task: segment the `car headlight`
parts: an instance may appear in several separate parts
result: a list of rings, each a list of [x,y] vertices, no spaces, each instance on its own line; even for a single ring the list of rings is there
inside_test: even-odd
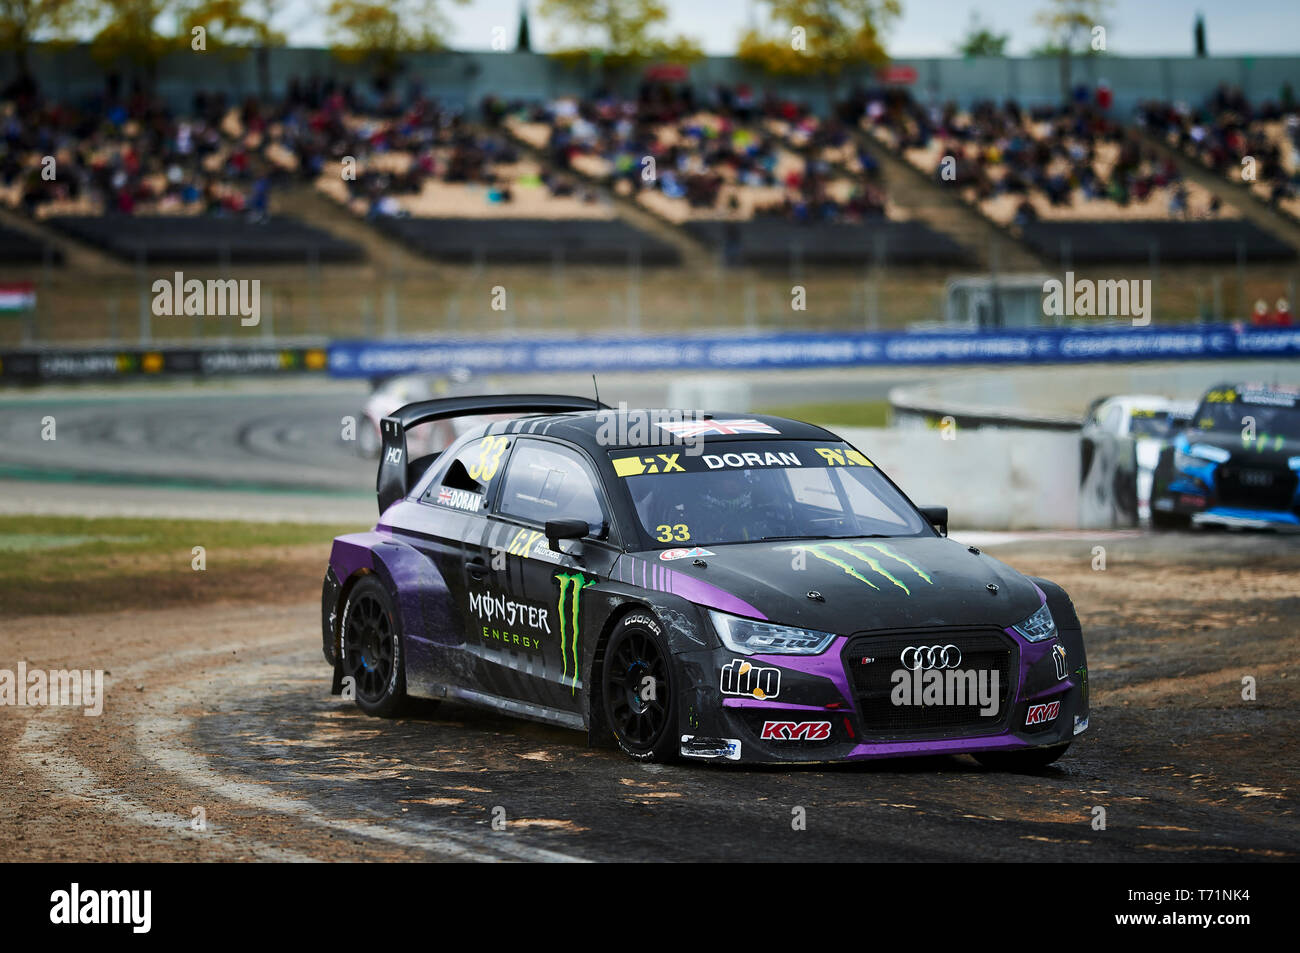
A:
[[[1207,462],[1219,464],[1227,462],[1231,456],[1230,452],[1221,448],[1205,444],[1192,444],[1184,450],[1175,450],[1175,467],[1179,469],[1185,469],[1203,466]]]
[[[744,655],[759,654],[783,654],[814,655],[823,652],[835,638],[835,634],[756,621],[710,610],[710,619],[724,646],[735,653]]]
[[[1290,469],[1300,471],[1300,456],[1293,456],[1288,459],[1288,465]]]
[[[1011,627],[1026,639],[1032,642],[1041,642],[1057,636],[1057,629],[1053,617],[1048,607],[1045,603],[1033,614],[1022,622]]]

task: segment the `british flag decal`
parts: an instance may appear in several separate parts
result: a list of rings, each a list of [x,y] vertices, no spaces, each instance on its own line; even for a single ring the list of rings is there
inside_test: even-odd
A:
[[[704,419],[706,420],[658,422],[657,426],[675,436],[682,438],[690,438],[709,435],[765,434],[779,434],[778,430],[768,424],[752,419],[742,419],[722,420]]]

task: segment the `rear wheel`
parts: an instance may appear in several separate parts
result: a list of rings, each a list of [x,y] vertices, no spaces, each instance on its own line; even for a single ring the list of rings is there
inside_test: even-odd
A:
[[[984,766],[991,769],[1015,772],[1025,772],[1039,770],[1057,761],[1071,747],[1069,742],[1063,744],[1047,747],[1015,751],[996,751],[976,753],[974,757]]]
[[[610,639],[603,664],[602,691],[605,719],[620,749],[634,759],[647,762],[671,760],[677,749],[677,728],[671,681],[671,661],[659,623],[647,614],[638,612],[622,619]]]
[[[396,625],[391,599],[385,587],[374,576],[366,576],[355,585],[347,598],[343,613],[341,633],[342,675],[346,692],[349,677],[357,706],[367,713],[381,717],[393,717],[402,711],[407,702],[404,655],[401,636]]]

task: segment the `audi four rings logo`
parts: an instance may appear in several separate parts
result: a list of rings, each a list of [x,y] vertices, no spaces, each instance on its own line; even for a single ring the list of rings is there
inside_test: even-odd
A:
[[[908,671],[953,668],[958,668],[962,659],[961,651],[953,643],[948,645],[918,646],[907,646],[900,655],[900,662]]]

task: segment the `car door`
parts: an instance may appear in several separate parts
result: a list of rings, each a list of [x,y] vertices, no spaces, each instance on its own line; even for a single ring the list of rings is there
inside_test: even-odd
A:
[[[492,570],[492,603],[485,613],[482,599],[475,601],[487,633],[482,637],[497,649],[498,685],[506,696],[570,712],[579,712],[584,673],[581,669],[586,640],[596,635],[587,631],[583,616],[582,590],[609,575],[618,553],[607,500],[593,464],[582,452],[568,444],[543,438],[521,437],[512,449],[495,499],[481,558]],[[558,519],[583,519],[592,530],[586,538],[561,542],[562,553],[551,549],[545,534],[545,522]]]
[[[446,463],[440,461],[436,473],[419,496],[419,512],[406,522],[402,537],[432,560],[447,588],[451,612],[427,629],[425,645],[412,645],[408,677],[473,689],[477,688],[485,674],[482,656],[475,651],[479,639],[472,622],[472,599],[487,569],[474,561],[488,525],[489,498],[509,444],[505,437],[486,436],[466,442]]]

